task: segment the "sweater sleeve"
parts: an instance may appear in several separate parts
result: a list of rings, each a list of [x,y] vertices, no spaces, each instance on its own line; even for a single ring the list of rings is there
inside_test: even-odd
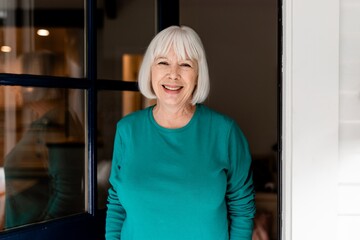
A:
[[[119,173],[121,166],[121,150],[122,152],[121,146],[122,146],[120,137],[119,130],[117,129],[115,137],[112,164],[110,176],[109,180],[110,186],[108,193],[108,199],[106,219],[105,236],[107,240],[117,240],[121,239],[121,230],[126,214],[124,209],[119,200],[117,191],[115,190],[118,188],[119,180]]]
[[[247,141],[242,132],[235,122],[233,122],[229,134],[229,140],[228,144],[229,154],[229,168],[227,174],[227,191],[226,196],[230,229],[229,227],[230,235],[230,240],[252,240],[253,225],[254,225],[253,221],[256,209],[254,199],[255,195],[252,177],[251,162],[251,157]]]

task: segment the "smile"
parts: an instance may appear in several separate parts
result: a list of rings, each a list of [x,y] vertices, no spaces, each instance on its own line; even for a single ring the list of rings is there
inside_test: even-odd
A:
[[[162,85],[165,89],[172,91],[177,91],[181,89],[182,88],[184,87],[180,86],[176,86]]]

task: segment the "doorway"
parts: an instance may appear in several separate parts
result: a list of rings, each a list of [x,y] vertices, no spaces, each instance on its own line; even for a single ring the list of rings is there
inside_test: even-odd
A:
[[[278,239],[278,198],[280,191],[278,185],[279,169],[278,158],[279,134],[279,97],[280,89],[278,89],[279,75],[279,40],[279,5],[279,0],[246,0],[234,1],[228,0],[222,1],[210,0],[205,3],[200,0],[180,0],[180,24],[188,25],[194,28],[202,38],[206,52],[209,66],[211,86],[210,95],[206,103],[210,107],[228,115],[236,120],[248,139],[253,159],[254,180],[256,191],[257,215],[255,220],[258,224],[258,230],[265,231],[269,239]]]
[[[61,57],[62,67],[67,66],[66,74],[45,74],[36,75],[32,72],[24,72],[26,76],[19,72],[2,69],[0,75],[1,84],[17,88],[36,87],[51,89],[66,89],[81,92],[83,129],[88,134],[84,137],[81,148],[85,161],[86,184],[83,189],[86,195],[82,210],[62,217],[13,229],[1,234],[9,239],[20,238],[26,239],[31,236],[50,237],[65,234],[61,229],[72,229],[73,235],[93,237],[97,235],[102,236],[106,198],[107,180],[112,153],[112,144],[105,144],[113,141],[115,123],[129,111],[126,102],[136,102],[138,98],[135,76],[126,74],[125,67],[131,61],[135,73],[138,60],[156,31],[157,16],[155,10],[156,6],[155,2],[146,0],[122,1],[105,0],[101,1],[88,0],[84,6],[83,1],[61,1],[64,6],[58,2],[34,0],[36,11],[30,14],[26,11],[13,13],[28,17],[28,24],[36,26],[42,18],[35,17],[50,13],[45,19],[55,19],[59,10],[67,9],[67,17],[59,24],[69,30],[70,37],[76,35],[78,42],[71,41],[55,46],[68,46],[72,43],[78,44],[76,52],[68,49],[69,56],[81,66],[75,65],[65,55]],[[178,9],[179,23],[193,27],[202,38],[208,58],[212,90],[206,104],[215,109],[228,115],[236,120],[248,139],[254,162],[254,177],[257,190],[257,200],[259,212],[267,220],[264,228],[271,239],[277,239],[277,206],[279,191],[277,180],[279,176],[278,159],[278,65],[278,1],[259,0],[223,1],[210,0],[205,3],[199,0],[180,0]],[[49,47],[44,38],[31,42],[34,46]],[[146,106],[146,102],[141,102],[129,108],[133,110]],[[60,36],[65,36],[58,25],[55,30],[61,32]],[[70,24],[76,22],[75,30],[70,28]],[[14,21],[11,26],[17,27],[18,22]],[[41,24],[52,24],[50,20]],[[34,35],[29,29],[26,34]],[[74,16],[76,21],[70,21]],[[79,99],[73,99],[77,104]],[[14,10],[16,6],[9,7]]]

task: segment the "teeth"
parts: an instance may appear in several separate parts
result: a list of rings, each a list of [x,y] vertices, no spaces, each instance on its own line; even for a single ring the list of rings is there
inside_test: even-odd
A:
[[[163,87],[169,90],[175,91],[180,89],[181,87],[182,86],[174,87],[163,85]]]

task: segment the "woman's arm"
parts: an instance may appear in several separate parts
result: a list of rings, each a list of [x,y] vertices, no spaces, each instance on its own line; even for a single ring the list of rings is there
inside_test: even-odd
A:
[[[116,190],[119,184],[119,176],[121,165],[121,161],[122,144],[120,134],[118,128],[115,136],[113,156],[111,171],[109,181],[111,186],[108,192],[108,199],[106,219],[105,236],[107,240],[117,240],[121,239],[121,232],[122,226],[126,216],[126,213],[118,198],[118,194]]]
[[[247,141],[244,135],[235,122],[234,122],[229,133],[229,167],[227,175],[227,203],[230,228],[230,240],[251,240],[254,225],[253,221],[256,209],[254,199],[255,195],[252,177],[251,164],[251,157]]]
[[[106,219],[106,231],[105,236],[107,240],[117,240],[121,239],[120,234],[121,236],[121,230],[126,214],[124,209],[120,203],[117,197],[117,193],[112,186],[109,190]]]

